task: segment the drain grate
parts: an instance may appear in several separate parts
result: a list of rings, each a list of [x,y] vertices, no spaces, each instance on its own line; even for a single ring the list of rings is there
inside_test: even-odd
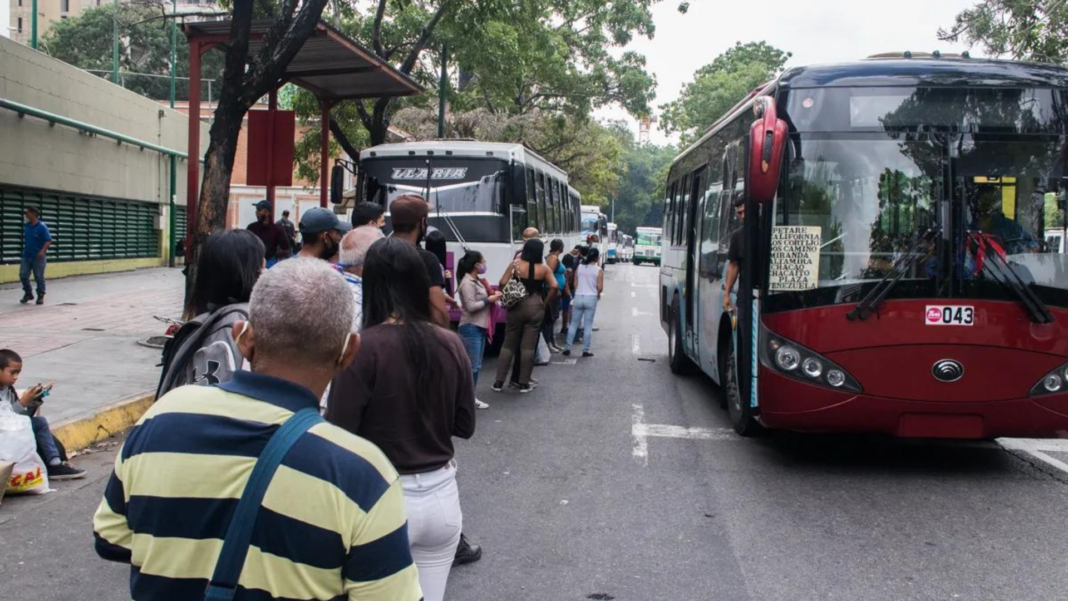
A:
[[[101,328],[83,328],[83,331],[104,332],[105,330]]]

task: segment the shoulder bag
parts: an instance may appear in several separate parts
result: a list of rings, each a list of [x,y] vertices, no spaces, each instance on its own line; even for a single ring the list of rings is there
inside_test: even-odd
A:
[[[502,297],[500,301],[502,306],[508,310],[516,306],[529,295],[527,288],[519,278],[518,273],[517,264],[513,263],[512,277],[504,286],[501,290]]]

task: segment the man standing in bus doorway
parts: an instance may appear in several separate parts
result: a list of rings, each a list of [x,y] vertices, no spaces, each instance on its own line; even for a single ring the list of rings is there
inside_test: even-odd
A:
[[[277,261],[290,257],[291,247],[284,229],[279,225],[271,221],[272,204],[266,200],[261,200],[255,203],[257,221],[248,225],[247,229],[260,238],[264,245],[266,266],[270,269]]]
[[[739,191],[735,193],[733,204],[737,223],[737,227],[732,233],[730,239],[730,245],[728,249],[728,265],[726,273],[723,300],[723,311],[729,313],[734,312],[735,308],[730,299],[730,294],[737,282],[742,261],[744,257],[744,231],[745,207],[743,194]]]
[[[36,305],[43,305],[46,288],[45,278],[46,254],[53,241],[49,229],[40,219],[39,209],[33,206],[25,208],[24,243],[20,266],[19,276],[24,293],[20,303],[25,304],[34,299],[33,293],[30,283],[30,275],[32,271],[36,285],[37,295]]]

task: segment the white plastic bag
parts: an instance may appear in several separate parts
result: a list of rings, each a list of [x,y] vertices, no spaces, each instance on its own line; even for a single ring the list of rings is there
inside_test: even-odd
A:
[[[36,452],[36,441],[29,417],[15,413],[7,402],[0,402],[0,461],[14,462],[15,466],[9,479],[5,484],[7,493],[45,494],[49,489],[46,464]]]

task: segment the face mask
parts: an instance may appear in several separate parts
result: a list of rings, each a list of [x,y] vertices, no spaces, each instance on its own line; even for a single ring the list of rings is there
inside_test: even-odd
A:
[[[324,260],[328,260],[337,253],[338,247],[331,236],[327,235],[324,240],[323,249],[320,253],[319,257]]]
[[[478,267],[478,273],[481,274],[486,274],[487,272],[487,264],[485,263],[480,263]]]

